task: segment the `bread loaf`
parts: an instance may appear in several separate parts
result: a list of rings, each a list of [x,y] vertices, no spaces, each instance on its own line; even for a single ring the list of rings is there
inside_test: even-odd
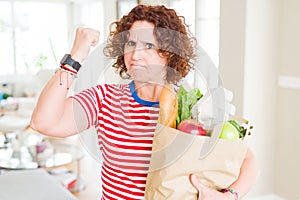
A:
[[[174,90],[173,86],[170,84],[166,85],[165,85],[162,90],[160,96],[159,105],[160,103],[160,108],[158,122],[163,125],[166,126],[173,128],[176,128],[176,120],[178,109],[178,101],[176,96],[176,92]]]

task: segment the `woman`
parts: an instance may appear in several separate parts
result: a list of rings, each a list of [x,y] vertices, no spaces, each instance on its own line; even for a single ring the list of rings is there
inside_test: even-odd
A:
[[[87,57],[91,47],[97,44],[100,33],[92,29],[82,28],[77,29],[75,40],[69,56],[65,56],[59,69],[44,88],[40,96],[36,107],[33,113],[31,123],[32,128],[46,135],[64,137],[79,133],[91,126],[95,126],[98,134],[100,148],[104,159],[101,176],[103,184],[102,199],[143,199],[151,152],[152,141],[159,113],[159,99],[162,86],[168,83],[176,83],[192,69],[192,60],[195,56],[193,43],[194,39],[190,35],[182,17],[177,16],[176,12],[163,6],[152,6],[138,5],[130,13],[113,24],[109,42],[105,49],[106,55],[117,59],[113,66],[119,73],[121,77],[134,79],[128,84],[109,84],[99,85],[83,91],[72,97],[67,98],[67,92],[82,63]],[[255,161],[253,156],[250,151],[243,165],[240,177],[231,187],[235,192],[222,193],[202,186],[192,175],[190,180],[199,192],[199,199],[232,199],[236,191],[240,197],[244,196],[253,184],[256,174]],[[83,116],[79,120],[77,116]]]

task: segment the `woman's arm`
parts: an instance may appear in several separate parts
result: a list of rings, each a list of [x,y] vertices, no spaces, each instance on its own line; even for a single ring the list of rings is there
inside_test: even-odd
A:
[[[73,109],[73,102],[76,103],[72,98],[66,98],[67,94],[67,84],[71,85],[73,81],[71,76],[65,72],[57,71],[47,84],[43,90],[39,98],[36,106],[33,112],[31,119],[30,126],[34,129],[38,131],[43,134],[51,136],[63,137],[71,135],[77,133]]]
[[[231,188],[239,194],[239,198],[242,198],[248,193],[255,183],[259,173],[258,164],[256,159],[254,155],[250,149],[248,147],[248,150],[245,158],[241,167],[239,176],[238,179],[228,188]]]
[[[238,193],[239,199],[243,198],[249,191],[253,186],[257,178],[259,172],[258,167],[258,165],[255,157],[250,149],[248,149],[247,152],[246,156],[241,167],[240,173],[238,179],[229,187]],[[191,175],[190,179],[192,184],[195,186],[199,193],[199,200],[216,200],[214,199],[223,200],[233,200],[234,196],[230,192],[222,193],[207,187],[201,184],[197,179],[195,175]]]
[[[73,81],[71,75],[66,72],[58,70],[55,74],[49,81],[44,88],[39,98],[36,106],[33,112],[30,125],[32,128],[46,135],[52,136],[63,137],[75,134],[83,130],[87,127],[87,121],[81,120],[79,124],[76,115],[85,116],[85,113],[79,104],[71,98],[67,98],[68,89],[71,85]],[[91,47],[97,44],[99,37],[99,32],[91,29],[81,28],[77,28],[76,34],[73,46],[70,54],[73,59],[81,63],[83,62],[88,55]],[[67,65],[66,67],[72,68]]]

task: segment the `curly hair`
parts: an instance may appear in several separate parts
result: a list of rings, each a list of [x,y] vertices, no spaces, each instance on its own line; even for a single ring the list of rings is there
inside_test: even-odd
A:
[[[154,35],[158,43],[158,53],[164,57],[166,57],[168,69],[166,76],[167,83],[177,83],[182,78],[186,76],[191,69],[193,69],[193,60],[196,56],[195,54],[196,38],[192,36],[190,32],[183,16],[178,16],[174,9],[169,9],[162,5],[157,6],[145,5],[138,5],[131,10],[128,15],[124,15],[121,19],[112,23],[110,27],[110,32],[108,40],[108,43],[104,49],[105,55],[117,59],[113,66],[122,78],[130,78],[127,73],[127,69],[124,62],[124,46],[127,41],[129,36],[128,31],[135,21],[146,21],[154,24]]]

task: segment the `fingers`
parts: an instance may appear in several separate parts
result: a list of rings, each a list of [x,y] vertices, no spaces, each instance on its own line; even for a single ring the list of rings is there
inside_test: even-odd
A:
[[[199,191],[200,191],[202,187],[201,183],[197,180],[196,175],[192,174],[190,176],[190,180],[194,187]]]
[[[197,199],[200,200],[201,200],[202,187],[203,187],[202,185],[197,179],[196,175],[192,174],[190,176],[190,180],[192,184],[198,191],[198,195]]]
[[[71,52],[71,54],[72,58],[79,62],[83,62],[85,60],[89,53],[91,47],[93,47],[97,45],[99,41],[100,32],[96,30],[89,28],[85,28],[79,27],[81,28],[77,28],[75,38]]]
[[[86,30],[88,35],[89,34],[90,34],[91,44],[91,46],[95,46],[97,45],[99,41],[100,33],[99,31],[93,29],[87,28]]]
[[[100,32],[96,30],[90,28],[86,28],[81,27],[77,28],[76,33],[76,37],[79,37],[75,39],[82,39],[87,40],[85,41],[91,43],[89,44],[94,44],[94,45],[98,43],[100,34]]]

